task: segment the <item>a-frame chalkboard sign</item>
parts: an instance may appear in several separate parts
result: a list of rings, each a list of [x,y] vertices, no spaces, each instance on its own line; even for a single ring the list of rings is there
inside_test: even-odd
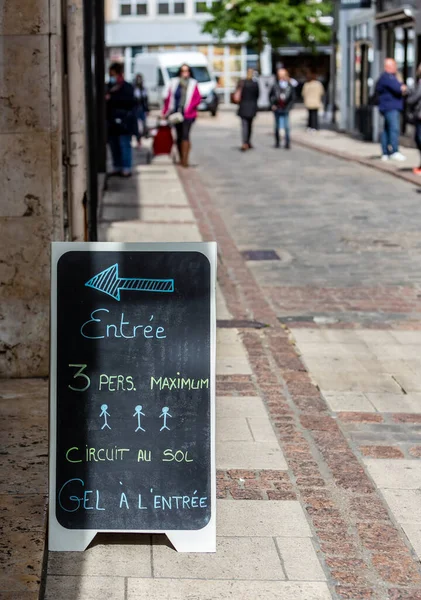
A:
[[[102,243],[53,243],[52,249],[50,450],[49,549],[53,551],[84,550],[98,532],[165,533],[178,551],[215,552],[215,508],[216,490],[214,434],[215,410],[215,323],[216,243],[136,244]]]

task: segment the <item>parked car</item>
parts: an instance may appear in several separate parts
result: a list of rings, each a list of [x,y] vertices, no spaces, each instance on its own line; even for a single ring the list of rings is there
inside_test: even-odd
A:
[[[198,107],[200,111],[209,111],[212,116],[216,116],[219,102],[216,92],[217,82],[209,67],[206,56],[199,52],[169,52],[137,54],[134,61],[134,74],[141,73],[143,76],[144,84],[148,91],[150,105],[162,107],[171,78],[176,77],[182,64],[188,64],[191,69],[192,75],[198,82],[199,90],[203,100]]]

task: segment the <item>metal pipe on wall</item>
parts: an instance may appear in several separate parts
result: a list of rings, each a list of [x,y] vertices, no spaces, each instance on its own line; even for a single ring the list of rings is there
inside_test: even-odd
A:
[[[95,42],[96,36],[95,5],[99,0],[83,0],[84,26],[84,55],[85,77],[86,121],[87,151],[87,205],[88,237],[89,241],[97,241],[97,217],[98,195],[98,169],[97,165],[98,159],[97,127],[96,108],[95,65]]]

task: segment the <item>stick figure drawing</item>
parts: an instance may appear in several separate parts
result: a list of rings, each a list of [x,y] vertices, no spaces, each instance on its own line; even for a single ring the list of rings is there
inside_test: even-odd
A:
[[[101,429],[107,428],[111,430],[111,428],[108,423],[107,419],[108,418],[106,417],[111,415],[106,411],[108,410],[108,406],[107,404],[103,404],[102,406],[101,404],[101,412],[99,416],[102,417],[104,417],[104,423]]]
[[[169,407],[163,407],[162,410],[162,412],[159,418],[163,418],[163,425],[160,430],[161,431],[163,431],[165,429],[170,430],[170,429],[167,425],[167,417],[173,418],[172,417],[172,416],[169,412]]]
[[[138,426],[135,431],[136,432],[140,430],[144,432],[145,432],[145,430],[142,426],[141,428],[141,415],[144,416],[146,415],[142,412],[142,405],[137,405],[135,408],[135,412],[133,416],[133,417],[137,416],[137,420]]]

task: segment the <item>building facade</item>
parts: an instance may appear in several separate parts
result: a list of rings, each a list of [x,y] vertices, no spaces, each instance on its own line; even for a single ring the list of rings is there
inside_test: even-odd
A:
[[[369,8],[340,11],[341,82],[340,108],[341,112],[341,129],[360,134],[367,140],[377,140],[379,131],[379,116],[377,110],[370,106],[369,100],[374,91],[375,83],[383,68],[383,62],[386,57],[395,57],[400,75],[410,89],[415,83],[415,73],[418,62],[421,58],[421,8],[416,0],[379,0]],[[404,116],[402,122],[402,134],[409,133]]]
[[[224,101],[228,102],[230,93],[235,87],[240,78],[244,77],[248,67],[257,68],[258,56],[247,48],[245,36],[227,36],[222,43],[216,43],[211,35],[202,33],[202,26],[207,17],[206,9],[211,6],[212,0],[107,0],[106,13],[106,40],[108,61],[124,61],[126,68],[126,75],[129,79],[133,77],[133,60],[137,53],[164,51],[199,51],[206,55],[218,81],[218,91]],[[261,57],[262,74],[270,74],[272,70],[271,59],[271,50],[268,46]]]
[[[2,183],[0,208],[0,377],[36,377],[49,375],[50,242],[54,241],[87,239],[88,221],[86,207],[89,203],[86,124],[84,16],[86,5],[79,0],[3,0],[0,12],[0,88],[0,176]]]

